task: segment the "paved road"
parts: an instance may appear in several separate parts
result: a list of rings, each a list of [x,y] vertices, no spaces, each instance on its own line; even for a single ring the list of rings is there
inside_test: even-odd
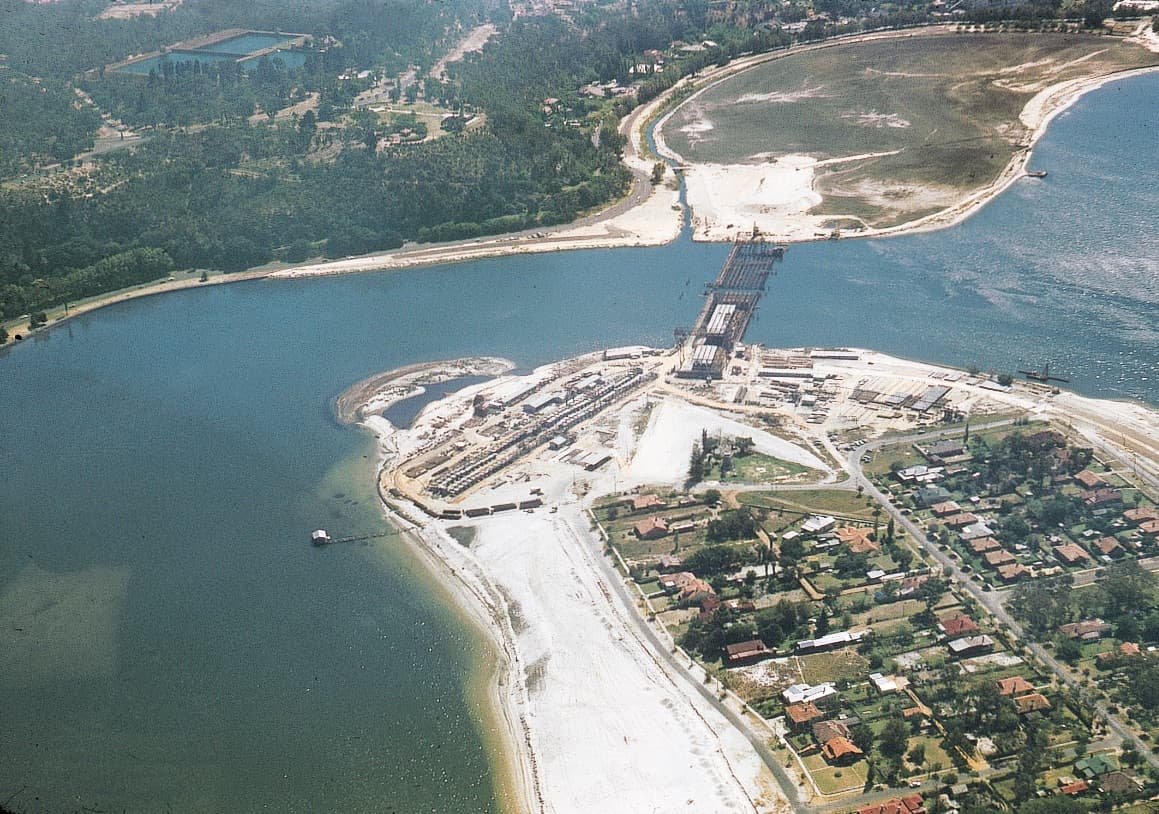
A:
[[[1077,692],[1084,702],[1094,708],[1109,730],[1124,743],[1132,745],[1149,765],[1159,770],[1159,757],[1110,711],[1106,703],[1091,696],[1081,682],[1061,663],[1024,632],[1023,627],[1005,610],[1002,593],[995,591],[984,591],[963,572],[956,562],[927,538],[924,532],[907,515],[903,515],[877,487],[862,472],[860,458],[864,451],[913,440],[960,435],[962,430],[949,430],[940,432],[877,441],[849,453],[848,464],[851,477],[886,508],[888,512],[944,569],[944,573],[950,576],[982,606],[1011,631],[1015,639],[1027,646],[1063,683]],[[1012,423],[1004,421],[973,427],[976,431]]]

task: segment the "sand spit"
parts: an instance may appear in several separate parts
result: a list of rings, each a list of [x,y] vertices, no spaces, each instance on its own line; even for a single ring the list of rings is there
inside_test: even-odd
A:
[[[353,424],[384,411],[397,402],[425,393],[428,386],[468,376],[498,376],[515,368],[514,362],[494,357],[469,357],[446,362],[420,363],[403,367],[370,377],[354,385],[339,395],[335,401],[335,415],[343,424]]]

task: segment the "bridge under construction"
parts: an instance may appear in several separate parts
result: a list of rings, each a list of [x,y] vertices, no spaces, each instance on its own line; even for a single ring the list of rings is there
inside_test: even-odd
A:
[[[751,239],[735,243],[715,280],[706,287],[704,306],[681,348],[682,360],[676,372],[682,378],[720,379],[736,345],[741,342],[754,315],[776,263],[783,260],[785,248],[759,239]]]

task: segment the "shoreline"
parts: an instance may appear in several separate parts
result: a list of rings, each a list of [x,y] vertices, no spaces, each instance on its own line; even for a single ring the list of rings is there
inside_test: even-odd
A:
[[[840,214],[810,215],[811,211],[822,203],[824,197],[814,189],[814,168],[864,158],[860,156],[821,160],[805,155],[787,154],[779,157],[775,170],[764,165],[703,163],[687,165],[686,177],[689,187],[689,205],[693,213],[692,240],[696,242],[728,242],[746,233],[743,227],[712,227],[697,216],[692,187],[701,186],[696,194],[705,200],[705,208],[712,209],[710,197],[730,175],[737,176],[750,172],[760,175],[762,180],[775,180],[782,203],[796,204],[796,208],[774,216],[773,225],[759,224],[762,233],[775,241],[788,244],[813,242],[830,239],[830,233],[822,229],[822,222],[842,219]],[[985,186],[961,192],[953,203],[933,213],[890,227],[856,229],[839,234],[841,239],[868,239],[926,233],[956,226],[970,218],[1020,179],[1028,177],[1027,169],[1035,147],[1048,130],[1052,121],[1079,101],[1083,96],[1112,82],[1159,72],[1159,64],[1063,81],[1046,87],[1026,102],[1018,117],[1020,123],[1031,131],[1024,148],[1016,150],[995,179]],[[713,78],[661,117],[653,133],[658,151],[669,160],[683,165],[686,159],[664,141],[662,130],[665,122],[683,105],[720,83],[768,62],[800,52],[790,52],[760,60],[753,60],[729,74]],[[1159,45],[1148,39],[1139,43],[1150,50],[1159,50]]]
[[[531,487],[544,496],[543,506],[473,519],[444,520],[426,516],[411,496],[389,487],[387,468],[405,463],[414,440],[468,408],[473,394],[463,390],[432,404],[408,431],[371,417],[360,424],[376,434],[379,462],[374,478],[384,513],[432,573],[462,616],[478,626],[496,658],[486,666],[488,710],[484,728],[495,737],[496,785],[510,795],[502,802],[528,812],[638,811],[640,797],[662,804],[674,795],[696,812],[787,812],[802,804],[845,805],[844,799],[809,792],[796,770],[774,780],[753,736],[765,742],[777,721],[750,717],[754,710],[707,676],[671,639],[670,631],[654,622],[603,549],[607,534],[587,511],[599,497],[666,480],[654,471],[655,451],[683,445],[682,429],[705,426],[692,400],[661,421],[658,412],[630,438],[621,430],[633,423],[641,401],[679,399],[661,382],[652,390],[611,405],[575,431],[580,440],[621,427],[607,470],[576,474],[552,452],[535,451],[516,461],[481,488],[489,500],[511,500]],[[861,349],[847,349],[854,357],[817,362],[827,372],[852,381],[865,374],[921,383],[944,378],[978,415],[1017,412],[1069,426],[1071,431],[1117,459],[1134,454],[1139,477],[1159,486],[1159,412],[1136,403],[1094,398],[1026,382],[998,391],[945,375],[958,369]],[[588,788],[590,776],[605,777],[615,796]],[[739,421],[736,405],[720,402],[711,409]],[[666,467],[680,476],[685,456],[675,455]],[[693,766],[682,764],[686,747],[700,757]],[[452,526],[470,529],[468,540],[447,533]],[[805,431],[824,441],[825,427]],[[874,426],[873,433],[889,433],[887,422]],[[785,783],[791,783],[801,798],[789,796]],[[807,437],[794,440],[808,450]],[[623,765],[632,771],[612,776]]]
[[[185,279],[150,283],[97,296],[71,307],[67,315],[59,305],[49,311],[50,322],[30,332],[27,319],[5,324],[11,337],[22,335],[22,342],[12,338],[0,348],[1,352],[35,338],[73,318],[119,302],[197,287],[264,279],[275,280],[406,269],[479,260],[582,249],[661,246],[673,242],[683,234],[684,210],[666,175],[665,183],[651,190],[647,198],[621,212],[616,211],[634,194],[587,218],[553,231],[501,236],[434,246],[416,246],[351,258],[276,268],[268,266],[227,275],[218,273],[203,282],[190,271]],[[969,193],[949,207],[919,219],[891,227],[842,235],[842,239],[876,238],[917,234],[953,227],[970,217],[1024,176],[1026,166],[1051,122],[1086,95],[1110,83],[1159,72],[1158,65],[1062,82],[1043,89],[1026,104],[1018,117],[1032,132],[1026,149],[1016,152],[999,177],[987,186]],[[632,151],[623,160],[637,175],[638,184],[648,162],[641,154],[644,148],[640,120],[668,103],[683,86],[679,83],[664,94],[635,110],[620,124]],[[720,76],[714,76],[706,87],[767,61],[791,55],[796,52],[779,52],[774,55],[763,54],[725,68]],[[815,242],[826,238],[810,233],[783,242],[791,243]],[[657,147],[670,156],[675,155],[657,133]],[[697,238],[693,226],[693,242],[730,242],[732,237],[704,241]],[[905,36],[905,31],[863,36]],[[1159,43],[1146,38],[1148,48],[1159,49]],[[822,43],[815,47],[834,47],[841,43]]]

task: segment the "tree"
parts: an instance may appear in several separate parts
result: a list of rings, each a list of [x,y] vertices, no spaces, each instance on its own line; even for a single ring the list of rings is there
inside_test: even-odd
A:
[[[720,503],[722,496],[720,491],[716,489],[710,489],[705,491],[702,497],[704,505],[714,506]]]
[[[663,180],[667,168],[663,162],[656,162],[652,168],[651,179],[651,183],[654,185],[659,185]]]
[[[879,735],[878,750],[884,756],[895,761],[905,754],[909,736],[909,728],[902,718],[893,717],[886,724]]]
[[[0,326],[0,345],[4,344],[8,341],[9,335],[6,329],[2,326]]]
[[[705,469],[705,457],[702,446],[698,443],[694,443],[691,452],[688,473],[688,480],[690,484],[697,483],[704,479]]]

